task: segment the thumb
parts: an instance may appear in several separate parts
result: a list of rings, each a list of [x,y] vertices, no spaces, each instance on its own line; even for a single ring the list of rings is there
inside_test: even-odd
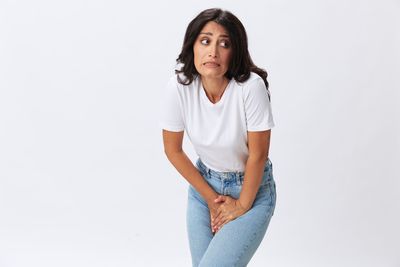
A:
[[[216,203],[222,201],[226,200],[225,199],[225,197],[221,195],[220,195],[213,201]]]

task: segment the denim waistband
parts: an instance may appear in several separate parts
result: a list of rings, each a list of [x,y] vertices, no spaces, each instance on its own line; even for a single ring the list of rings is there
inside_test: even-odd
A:
[[[214,176],[221,177],[228,177],[232,176],[240,178],[243,178],[244,176],[244,172],[239,171],[225,172],[216,171],[208,167],[202,162],[200,158],[199,157],[196,163],[196,164],[199,169],[205,173],[210,174],[214,174]],[[272,164],[272,163],[269,158],[268,158],[265,164],[264,171],[266,171]]]

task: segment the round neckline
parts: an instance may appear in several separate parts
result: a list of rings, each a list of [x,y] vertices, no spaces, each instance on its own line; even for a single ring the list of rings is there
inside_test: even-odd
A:
[[[232,79],[230,79],[219,101],[215,103],[212,103],[208,97],[207,97],[206,93],[205,88],[204,88],[200,78],[199,79],[201,95],[203,99],[206,103],[209,106],[213,107],[222,105],[225,100],[227,93],[231,90],[229,90],[231,86],[230,86],[232,82]]]

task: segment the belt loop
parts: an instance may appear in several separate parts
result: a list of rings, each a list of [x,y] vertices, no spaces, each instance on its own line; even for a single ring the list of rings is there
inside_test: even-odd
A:
[[[238,185],[242,185],[241,176],[241,172],[237,171],[235,173],[236,180],[236,184]]]

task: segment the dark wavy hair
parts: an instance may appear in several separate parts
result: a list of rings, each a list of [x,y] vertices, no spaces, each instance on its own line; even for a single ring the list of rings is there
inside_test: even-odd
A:
[[[183,64],[180,70],[175,70],[175,74],[183,73],[185,77],[184,81],[177,75],[179,83],[186,85],[190,84],[199,74],[195,68],[194,61],[193,46],[201,30],[208,22],[213,21],[223,26],[229,35],[232,49],[232,56],[229,65],[228,70],[225,74],[226,78],[230,79],[234,78],[238,82],[245,82],[250,76],[250,72],[253,72],[259,75],[263,80],[267,89],[269,99],[270,99],[269,84],[267,80],[268,75],[266,71],[256,66],[253,62],[249,53],[247,35],[244,26],[237,17],[228,11],[217,8],[210,9],[207,9],[198,14],[189,24],[186,30],[181,52],[176,60],[177,64]]]

